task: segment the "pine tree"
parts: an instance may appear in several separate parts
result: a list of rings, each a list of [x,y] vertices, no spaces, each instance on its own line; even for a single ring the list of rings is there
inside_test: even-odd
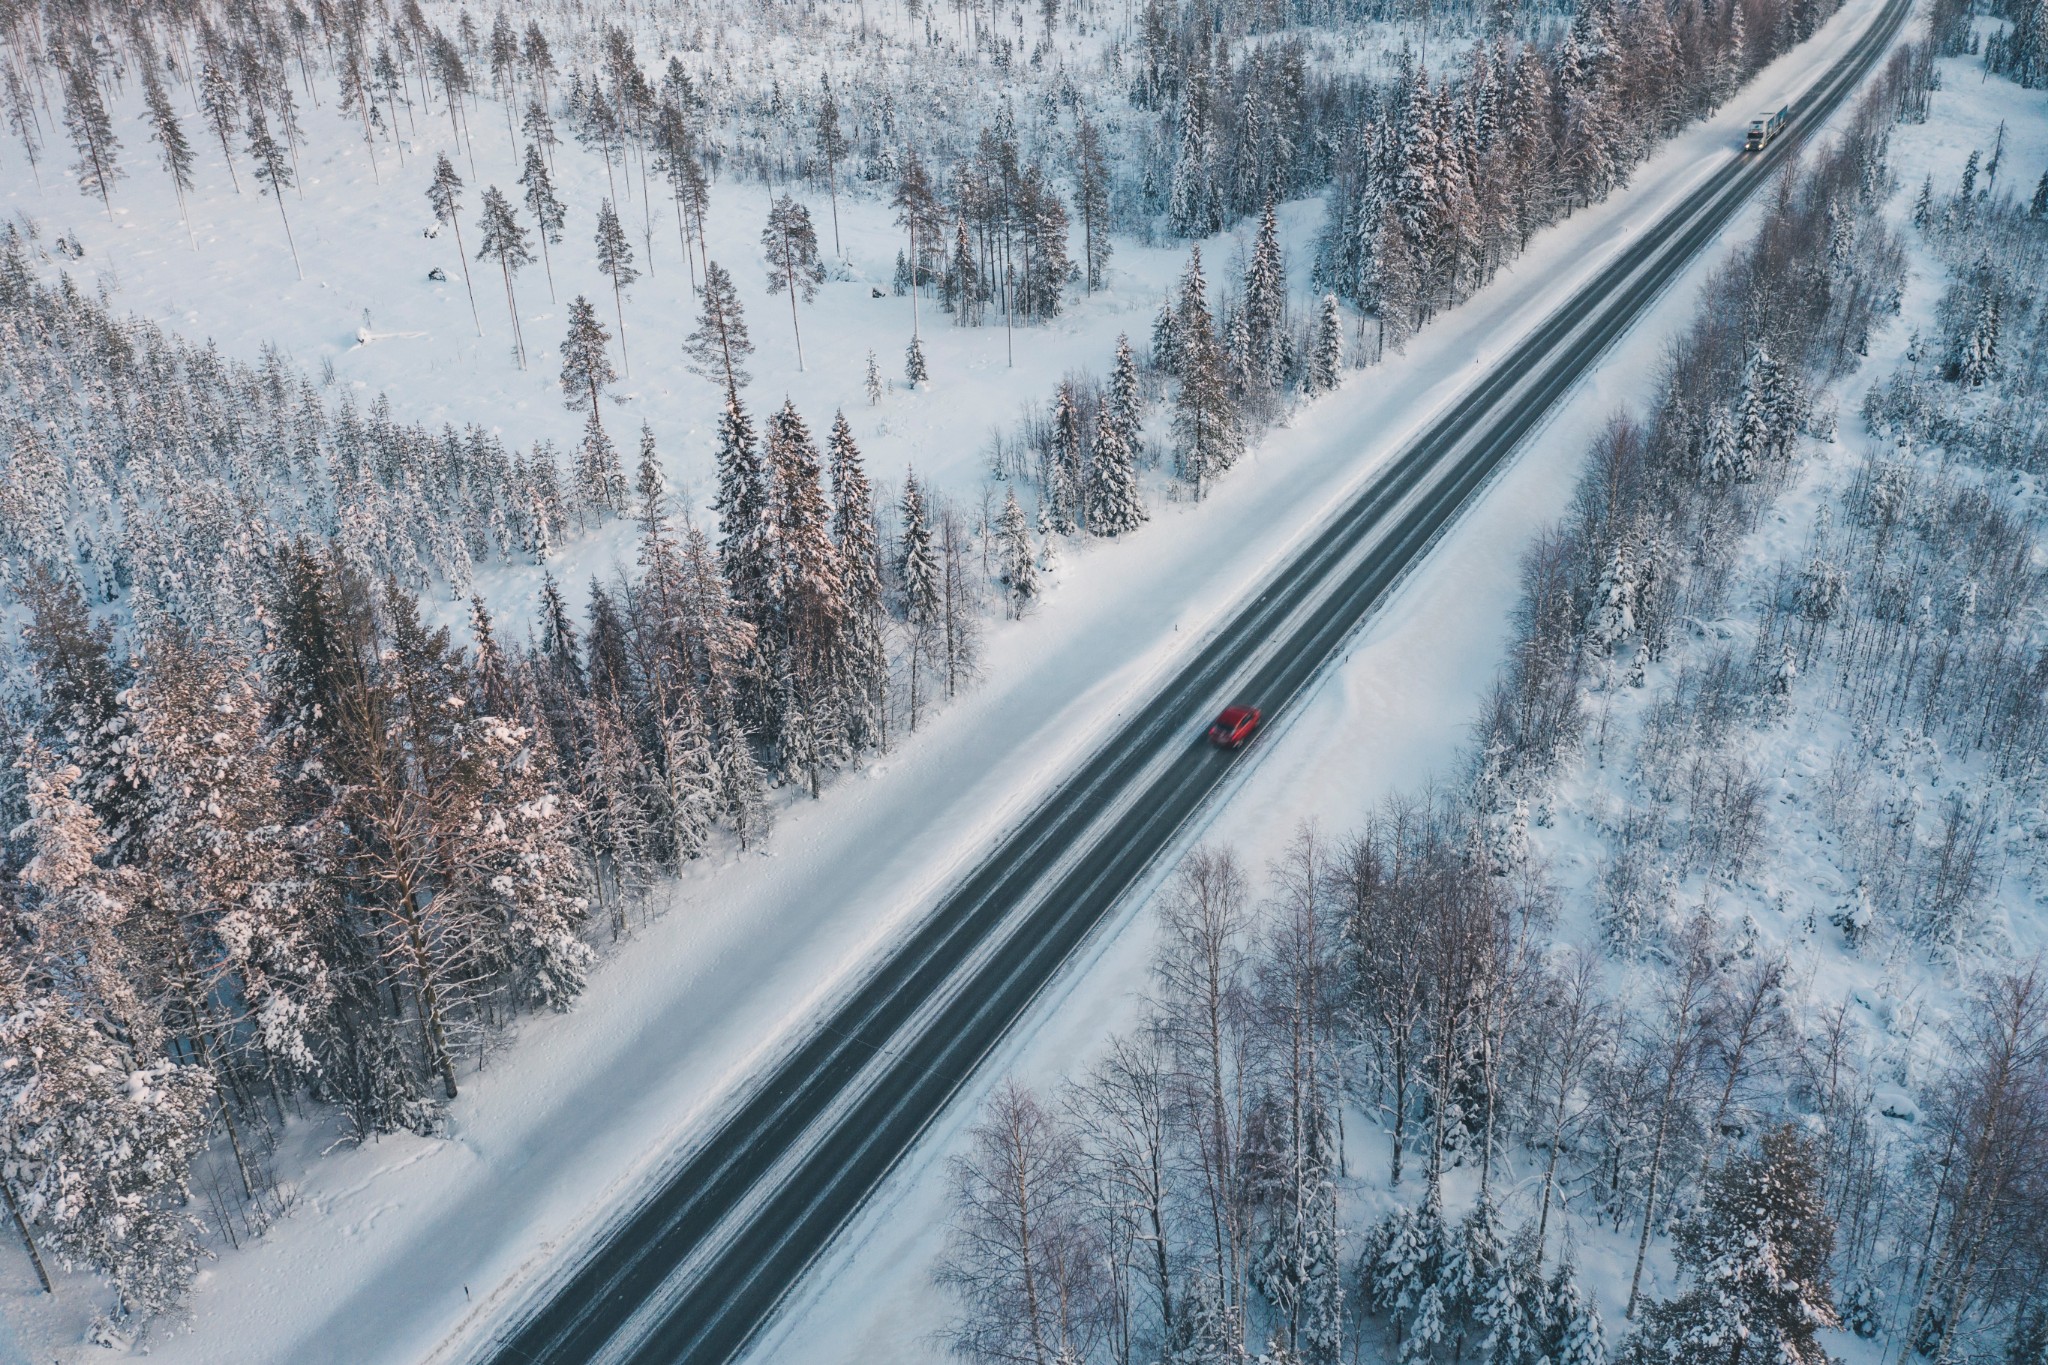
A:
[[[1085,288],[1091,293],[1102,287],[1112,248],[1109,229],[1109,169],[1099,130],[1084,114],[1077,120],[1074,145],[1075,203],[1083,223]]]
[[[980,324],[983,288],[979,270],[964,219],[957,219],[954,250],[950,267],[945,276],[945,289],[958,326],[976,326]]]
[[[304,279],[285,211],[283,190],[294,184],[293,171],[285,151],[272,136],[260,104],[252,104],[248,129],[249,141],[247,150],[256,163],[255,176],[263,192],[275,198],[299,278]]]
[[[186,198],[193,184],[194,154],[173,109],[170,98],[152,64],[143,64],[144,94],[153,138],[161,148],[161,161],[172,180],[181,215],[188,229],[188,236],[196,250],[196,239],[193,239]]]
[[[633,264],[634,254],[611,199],[601,201],[595,240],[599,267],[609,280],[614,292],[616,313],[620,328],[619,336],[623,371],[630,376],[630,365],[625,338],[623,318],[623,290],[637,280],[638,273]]]
[[[851,149],[851,144],[841,130],[838,107],[827,78],[823,82],[816,128],[819,152],[825,162],[835,238],[835,255],[844,255],[839,240],[839,228],[836,206],[836,172],[838,164]]]
[[[1311,348],[1308,389],[1311,394],[1321,394],[1335,390],[1341,379],[1343,352],[1343,327],[1337,299],[1334,294],[1326,294],[1323,299]]]
[[[676,214],[679,244],[691,266],[694,284],[695,259],[691,250],[686,211],[693,202],[703,175],[693,153],[693,138],[682,108],[672,99],[664,99],[656,115],[652,140],[656,152],[655,169],[669,186]]]
[[[1575,1267],[1568,1258],[1561,1261],[1546,1287],[1543,1325],[1542,1354],[1552,1365],[1607,1365],[1608,1356],[1601,1319],[1596,1305],[1584,1296],[1579,1286]]]
[[[230,170],[231,178],[239,194],[239,181],[234,169],[232,152],[229,143],[230,134],[236,129],[240,103],[232,81],[218,63],[210,58],[203,63],[200,85],[200,102],[205,118],[220,142],[224,160]]]
[[[1014,487],[1005,492],[1005,502],[997,526],[998,541],[1001,548],[1001,580],[1007,590],[1009,613],[1013,618],[1021,618],[1036,598],[1038,590],[1035,556],[1028,523],[1016,497]]]
[[[30,165],[36,188],[40,193],[41,128],[33,97],[23,76],[12,63],[0,70],[0,106],[4,106],[6,125],[21,141],[25,157]],[[5,1186],[0,1184],[0,1192],[4,1192]]]
[[[799,292],[804,303],[812,302],[825,276],[808,210],[786,194],[774,201],[760,239],[768,264],[768,293],[788,292],[800,372],[804,367],[797,307]]]
[[[522,171],[518,183],[525,187],[524,202],[535,218],[552,302],[555,297],[549,246],[563,241],[562,230],[566,222],[566,209],[555,192],[547,164],[538,145],[528,143]]]
[[[751,382],[743,362],[754,350],[746,328],[742,304],[728,272],[716,262],[706,262],[699,321],[683,345],[690,372],[712,382],[723,382],[730,394]]]
[[[1741,1365],[1745,1359],[1799,1365],[1824,1365],[1830,1358],[1816,1336],[1821,1329],[1839,1325],[1829,1282],[1835,1231],[1824,1202],[1821,1174],[1811,1145],[1791,1126],[1764,1133],[1756,1153],[1734,1155],[1710,1176],[1698,1206],[1673,1228],[1679,1265],[1690,1275],[1691,1285],[1674,1299],[1653,1306],[1624,1354],[1629,1361],[1678,1363],[1705,1360]]]
[[[62,79],[64,125],[78,157],[73,169],[83,194],[100,196],[111,221],[110,186],[124,174],[117,161],[120,144],[101,95],[92,53],[53,47]]]
[[[1442,1280],[1446,1251],[1451,1241],[1450,1229],[1443,1222],[1437,1189],[1433,1183],[1420,1207],[1395,1211],[1374,1235],[1363,1270],[1363,1285],[1369,1305],[1390,1318],[1395,1334],[1398,1360],[1405,1365],[1427,1361],[1449,1339],[1451,1310]]]
[[[913,389],[928,382],[928,373],[920,339],[914,335],[906,350],[906,362],[905,367],[906,383]]]
[[[1926,177],[1914,203],[1911,216],[1915,226],[1924,232],[1928,229],[1932,221],[1933,187],[1931,172]]]
[[[522,116],[521,131],[544,156],[551,173],[554,167],[553,152],[559,141],[554,122],[543,100],[537,95],[530,99]]]
[[[478,335],[482,335],[480,320],[475,303],[473,288],[467,268],[467,254],[461,238],[459,220],[463,182],[445,153],[437,155],[435,169],[426,194],[437,222],[454,230],[463,271]]]
[[[560,347],[562,363],[559,379],[565,406],[572,410],[587,410],[592,422],[599,422],[603,391],[618,378],[608,359],[609,334],[603,327],[587,297],[579,294],[570,305],[569,330]]]
[[[512,205],[494,185],[486,189],[483,199],[481,232],[482,240],[477,259],[494,259],[500,266],[507,294],[508,312],[514,329],[515,345],[521,369],[527,366],[512,277],[516,271],[531,263],[533,257],[526,230],[518,223]]]

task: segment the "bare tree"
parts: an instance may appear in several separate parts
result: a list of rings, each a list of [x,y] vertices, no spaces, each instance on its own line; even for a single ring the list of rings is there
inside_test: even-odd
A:
[[[1994,980],[1950,1037],[1952,1063],[1939,1082],[1929,1116],[1924,1163],[1936,1176],[1928,1224],[1914,1258],[1918,1292],[1906,1322],[1898,1360],[1904,1365],[1917,1349],[1936,1361],[1947,1361],[1966,1320],[1988,1300],[2017,1301],[2048,1269],[2042,1233],[2048,1226],[2048,1194],[2040,1175],[2048,1166],[2048,979],[2040,960]]]
[[[962,1312],[948,1330],[954,1352],[972,1361],[1042,1365],[1084,1359],[1092,1347],[1096,1257],[1078,1194],[1079,1149],[1071,1130],[1029,1092],[1008,1081],[991,1098],[970,1138],[970,1151],[953,1162],[957,1209],[947,1248],[935,1278],[962,1303]]]
[[[1674,947],[1677,961],[1639,1045],[1653,1073],[1657,1092],[1643,1193],[1643,1210],[1625,1317],[1633,1318],[1640,1296],[1641,1277],[1655,1215],[1658,1185],[1668,1145],[1697,1084],[1702,1056],[1710,1041],[1714,999],[1722,972],[1718,931],[1710,914],[1703,909],[1688,923]]]
[[[1162,1029],[1149,1022],[1134,1033],[1112,1039],[1107,1054],[1073,1096],[1073,1109],[1082,1146],[1086,1187],[1108,1223],[1129,1243],[1152,1297],[1160,1342],[1173,1341],[1176,1329],[1174,1226],[1178,1200],[1173,1180],[1176,1104],[1172,1060]],[[1136,1314],[1127,1303],[1122,1316],[1126,1322]]]
[[[1161,908],[1162,945],[1153,970],[1163,1033],[1173,1056],[1181,1102],[1186,1108],[1201,1201],[1202,1239],[1207,1245],[1207,1301],[1229,1321],[1241,1318],[1245,1267],[1246,1210],[1239,1163],[1246,1109],[1245,1085],[1250,1037],[1247,1029],[1250,913],[1247,879],[1228,849],[1199,848],[1185,857]]]
[[[1535,1237],[1535,1257],[1540,1266],[1561,1155],[1570,1136],[1589,1106],[1588,1079],[1611,1042],[1611,1024],[1601,990],[1600,961],[1593,953],[1577,952],[1556,972],[1546,974],[1539,982],[1540,995],[1529,1013],[1537,1026],[1530,1041],[1541,1131],[1546,1156]]]

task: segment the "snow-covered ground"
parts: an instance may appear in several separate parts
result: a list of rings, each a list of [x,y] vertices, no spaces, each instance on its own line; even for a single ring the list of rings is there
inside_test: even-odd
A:
[[[1355,826],[1382,798],[1448,775],[1498,661],[1521,547],[1559,512],[1583,451],[1613,406],[1648,399],[1657,337],[1685,322],[1711,258],[1698,263],[1480,505],[1440,544],[1433,567],[1411,579],[1259,756],[1249,776],[1184,841],[1229,844],[1251,870],[1277,860],[1305,820],[1336,833]],[[2009,858],[1983,909],[1985,959],[1948,969],[1899,942],[1859,956],[1825,920],[1848,889],[1813,796],[1845,723],[1827,710],[1826,684],[1815,682],[1786,720],[1761,726],[1742,743],[1772,783],[1765,849],[1738,893],[1715,905],[1727,920],[1757,919],[1762,950],[1787,954],[1796,1009],[1810,1016],[1844,998],[1856,1002],[1857,1053],[1879,1086],[1872,1111],[1911,1116],[1911,1098],[1972,970],[1996,960],[2025,963],[2048,947],[2038,859]],[[954,1306],[931,1284],[952,1211],[948,1159],[963,1153],[978,1103],[1008,1077],[1046,1094],[1082,1074],[1108,1035],[1136,1017],[1154,943],[1152,918],[1134,904],[1085,965],[1060,982],[829,1254],[750,1357],[761,1362],[939,1361],[947,1357],[938,1333]],[[1878,337],[1864,366],[1830,396],[1845,416],[1834,442],[1806,441],[1802,474],[1740,550],[1727,621],[1710,623],[1744,647],[1776,564],[1800,555],[1820,504],[1840,495],[1875,439],[1855,416],[1865,391],[1901,363],[1914,328],[1928,329],[1944,280],[1940,263],[1917,251],[1902,314]],[[1890,156],[1902,190],[1891,209],[1900,221],[1924,175],[1949,193],[1969,151],[1988,151],[2003,121],[2015,184],[2024,191],[2048,161],[2048,94],[1983,81],[1976,60],[1949,59],[1930,122],[1895,129]],[[1598,944],[1590,875],[1607,850],[1604,823],[1629,796],[1624,781],[1586,756],[1559,785],[1555,825],[1534,833],[1535,850],[1561,891],[1560,942]],[[1614,1345],[1621,1332],[1634,1236],[1575,1219],[1570,1229],[1583,1285],[1596,1295]],[[1355,1180],[1346,1186],[1346,1226],[1360,1227],[1389,1196],[1381,1187],[1384,1135],[1354,1113],[1346,1139]],[[1715,630],[1661,658],[1644,690],[1623,689],[1608,730],[1611,753],[1629,741],[1675,671],[1724,646]],[[1826,1346],[1853,1363],[1883,1358],[1883,1346],[1834,1331]],[[1670,1292],[1673,1266],[1661,1249],[1649,1261],[1644,1290],[1654,1298]],[[1469,1177],[1453,1172],[1446,1201],[1456,1210],[1470,1200]],[[1514,1218],[1518,1171],[1499,1173]],[[2031,821],[2009,835],[2015,844],[2034,837]],[[1888,1127],[1904,1136],[1911,1121],[1893,1117]]]
[[[767,854],[702,869],[669,888],[667,908],[594,972],[587,999],[570,1015],[531,1019],[465,1088],[444,1139],[399,1136],[309,1160],[336,1137],[323,1123],[299,1124],[280,1164],[300,1169],[293,1215],[201,1275],[192,1332],[152,1340],[152,1354],[171,1361],[346,1361],[454,1358],[538,1282],[540,1271],[622,1201],[963,868],[1266,569],[1466,383],[1734,148],[1746,101],[1674,142],[1610,201],[1547,233],[1485,292],[1265,441],[1202,506],[1165,508],[1143,534],[1070,554],[1051,598],[1031,620],[990,631],[983,685],[818,803],[790,807]],[[389,392],[402,416],[492,422],[514,437],[573,438],[548,363],[561,315],[533,270],[521,282],[532,369],[513,366],[497,282],[478,271],[478,304],[489,340],[474,340],[450,241],[426,238],[421,162],[372,184],[360,145],[333,138],[308,166],[306,200],[288,199],[309,279],[247,244],[279,229],[274,202],[200,195],[197,258],[143,172],[121,188],[112,225],[64,187],[42,196],[10,185],[8,205],[82,240],[86,259],[66,265],[119,288],[122,301],[245,357],[274,340],[311,368],[331,359],[338,382]],[[1271,736],[1240,792],[1215,816],[1254,859],[1273,851],[1304,813],[1336,821],[1446,765],[1496,659],[1520,543],[1559,508],[1586,437],[1616,403],[1636,398],[1691,298],[1682,284],[1580,393],[1353,648],[1342,669]],[[869,297],[896,248],[886,209],[840,204],[855,276],[803,311],[811,373],[798,379],[786,311],[754,292],[755,403],[798,392],[811,419],[845,405],[882,484],[910,462],[962,497],[979,483],[985,438],[1074,365],[1100,365],[1117,330],[1142,331],[1181,254],[1121,245],[1113,288],[1049,328],[1017,331],[1017,369],[1005,366],[1002,328],[959,331],[926,312],[934,387],[867,407],[860,380],[870,346],[894,375],[908,331],[907,300]],[[939,1222],[933,1182],[965,1103],[874,1205],[764,1347],[777,1360],[916,1359],[933,1320],[923,1277]],[[625,315],[636,373],[614,422],[653,424],[677,486],[707,497],[711,390],[673,363],[691,319],[682,264],[656,224],[657,277],[636,284]],[[1103,935],[1093,962],[1060,985],[1005,1059],[1045,1073],[1112,1021],[1147,955],[1143,930]],[[31,1295],[24,1265],[0,1261],[6,1317],[45,1359],[77,1342],[85,1306]],[[713,249],[752,291],[759,191],[716,190]],[[1853,0],[1817,39],[1758,78],[1770,88],[1795,88],[1840,52],[1880,6]],[[604,295],[589,259],[587,211],[557,261],[558,293]],[[479,182],[512,183],[506,142],[478,125]],[[498,570],[486,586],[519,597],[539,570]],[[1289,235],[1301,242],[1318,210],[1293,208]],[[437,263],[452,282],[423,281]]]

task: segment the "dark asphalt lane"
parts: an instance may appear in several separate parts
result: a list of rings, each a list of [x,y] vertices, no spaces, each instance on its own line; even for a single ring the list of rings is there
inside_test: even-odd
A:
[[[1239,755],[1208,747],[1202,737],[1211,707],[1239,698],[1282,714],[1556,402],[1861,80],[1897,33],[1911,0],[1895,0],[1799,106],[1789,131],[1758,155],[1740,155],[1650,228],[1414,441],[1221,628],[1126,724],[1022,821],[808,1037],[774,1065],[699,1147],[682,1155],[650,1200],[618,1221],[536,1309],[491,1348],[494,1365],[576,1365],[601,1358],[643,1365],[722,1365],[746,1346],[809,1265],[946,1104],[1033,998],[1223,781]]]

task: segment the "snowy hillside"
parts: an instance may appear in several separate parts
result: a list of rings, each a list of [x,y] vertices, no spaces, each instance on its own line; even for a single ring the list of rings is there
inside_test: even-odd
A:
[[[1530,549],[1508,666],[1482,704],[1467,765],[1424,792],[1391,774],[1365,780],[1381,804],[1333,810],[1315,751],[1385,752],[1381,651],[1363,647],[1238,801],[1224,807],[1146,913],[1149,947],[1106,951],[1092,991],[1134,993],[1013,1049],[1029,1088],[998,1082],[975,1124],[952,1129],[890,1212],[908,1224],[950,1209],[951,1232],[919,1238],[929,1287],[871,1268],[902,1235],[880,1220],[764,1353],[851,1359],[876,1346],[990,1358],[1037,1335],[1080,1359],[1436,1359],[1689,1358],[2035,1360],[2043,1339],[2040,1149],[2048,1058],[2043,791],[2043,446],[2027,398],[2040,384],[2037,295],[2019,301],[2048,241],[2048,100],[1983,69],[2005,30],[1937,9],[1929,43],[1898,65],[1837,148],[1767,219],[1757,243],[1719,275],[1648,397],[1601,432],[1565,519]],[[858,1306],[915,1297],[909,1321]]]
[[[1757,93],[1792,89],[1852,39],[1875,5],[1271,6],[544,5],[344,4],[14,7],[0,17],[8,224],[0,232],[0,546],[5,551],[0,993],[0,1176],[23,1255],[0,1270],[6,1329],[38,1358],[107,1346],[196,1359],[406,1358],[486,1331],[555,1252],[587,1235],[1227,607],[1418,425],[1732,145]],[[1580,550],[1571,667],[1537,681],[1585,733],[1496,732],[1476,809],[1530,927],[1655,961],[1677,907],[1749,908],[1762,951],[1828,945],[1830,914],[1855,927],[1811,1008],[1855,985],[1905,1033],[1884,1102],[1925,1110],[1938,1008],[1961,1018],[1988,955],[2038,952],[2038,689],[2038,451],[2028,201],[1998,206],[2043,159],[2039,101],[2006,79],[2038,79],[2047,28],[1943,15],[1945,58],[1891,73],[1893,92],[1954,85],[1800,211],[1837,288],[1794,364],[1766,345],[1682,401],[1739,492],[1674,611],[1642,538]],[[1896,250],[1876,227],[1878,164],[1928,195]],[[1201,1331],[1261,1335],[1281,1294],[1267,1270]],[[1910,443],[1852,468],[1792,440],[1836,414],[1839,436]],[[1981,155],[1960,191],[1921,132]],[[1788,752],[1785,811],[1754,812],[1772,757]],[[1969,1282],[1973,1333],[2012,1315]],[[1739,805],[1739,833],[1703,832],[1708,802]],[[1370,1199],[1345,1187],[1347,1257]],[[1633,1217],[1617,1165],[1602,1216]],[[1903,271],[1905,318],[1872,325]],[[1948,687],[1981,706],[1942,730]],[[1846,1245],[1890,1256],[1883,1226]],[[1724,708],[1742,687],[1786,700]]]

